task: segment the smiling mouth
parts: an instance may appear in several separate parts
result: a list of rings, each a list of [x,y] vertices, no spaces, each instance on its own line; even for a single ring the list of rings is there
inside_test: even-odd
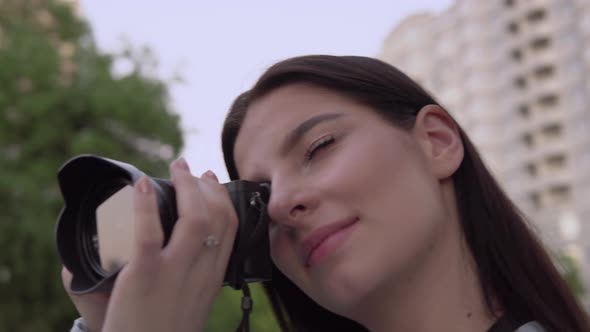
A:
[[[311,233],[306,239],[303,244],[305,252],[305,267],[311,267],[316,265],[329,256],[333,252],[342,245],[354,229],[358,221],[357,217],[333,223],[319,228]]]

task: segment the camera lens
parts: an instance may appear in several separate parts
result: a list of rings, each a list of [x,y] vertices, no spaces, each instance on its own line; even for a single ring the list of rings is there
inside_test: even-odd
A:
[[[134,241],[134,221],[135,219],[133,199],[133,187],[126,185],[110,196],[96,208],[96,216],[95,220],[96,230],[95,234],[92,239],[94,252],[97,252],[101,270],[107,273],[115,272],[130,260],[133,248],[132,245]]]
[[[117,271],[129,260],[131,254],[134,232],[133,187],[124,179],[117,179],[104,183],[98,183],[88,189],[78,211],[76,232],[77,246],[82,259],[82,267],[88,275],[97,281]]]

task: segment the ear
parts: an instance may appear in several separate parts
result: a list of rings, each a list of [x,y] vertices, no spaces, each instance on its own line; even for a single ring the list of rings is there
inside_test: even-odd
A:
[[[416,118],[413,134],[418,140],[435,176],[440,180],[451,177],[459,167],[463,159],[464,153],[463,144],[459,134],[458,126],[446,111],[437,105],[427,105],[420,110]]]

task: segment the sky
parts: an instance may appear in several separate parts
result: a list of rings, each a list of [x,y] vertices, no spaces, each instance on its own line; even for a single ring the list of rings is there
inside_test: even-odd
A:
[[[174,110],[180,115],[186,143],[181,154],[188,162],[194,174],[199,175],[208,169],[214,171],[223,183],[229,180],[224,166],[220,139],[223,120],[234,98],[252,85],[265,68],[280,60],[297,55],[319,54],[377,56],[385,38],[402,19],[410,15],[426,11],[437,13],[449,7],[452,0],[414,0],[410,1],[378,0],[322,0],[276,1],[267,0],[229,1],[170,0],[164,1],[128,0],[80,0],[81,14],[90,22],[98,47],[104,52],[118,52],[127,42],[136,47],[148,46],[159,61],[158,75],[165,79],[179,73],[185,83],[171,85],[171,100]]]

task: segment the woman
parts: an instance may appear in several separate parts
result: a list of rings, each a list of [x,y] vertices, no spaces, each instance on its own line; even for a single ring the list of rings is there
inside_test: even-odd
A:
[[[283,331],[589,331],[586,316],[555,268],[551,260],[522,217],[486,169],[471,141],[446,111],[418,85],[395,68],[377,60],[360,57],[310,56],[288,59],[269,68],[252,89],[237,98],[228,115],[223,132],[223,149],[230,178],[270,182],[271,252],[276,268],[271,282],[264,284]],[[168,247],[182,247],[181,238],[160,251],[157,224],[154,201],[137,199],[137,206],[144,216],[137,219],[146,241],[139,240],[137,259],[132,260],[119,277],[106,313],[105,331],[122,331],[141,316],[142,308],[153,309],[153,302],[162,295],[166,304],[184,303],[198,319],[187,319],[188,314],[176,316],[169,311],[150,316],[156,323],[143,323],[142,332],[164,321],[174,331],[198,329],[213,298],[210,287],[220,280],[227,253],[201,248],[182,263],[192,262],[192,269],[174,267],[172,258],[186,251],[169,252]],[[211,213],[196,212],[194,207],[181,209],[181,220],[189,220],[186,232],[195,238],[224,233],[219,250],[223,251],[235,232],[234,218],[213,176],[193,177],[172,167],[176,189],[185,202],[202,197],[201,210],[208,209]],[[144,287],[138,291],[132,281],[148,270],[158,276],[160,264],[176,270],[161,276],[163,280],[175,274],[193,276],[169,296],[161,282],[143,280]],[[180,290],[189,288],[204,294],[200,302],[191,303]],[[215,277],[202,277],[206,265],[215,266]],[[104,314],[95,309],[93,325],[100,326]],[[214,228],[209,220],[230,220]],[[200,192],[188,192],[189,184],[197,184]],[[89,301],[78,298],[78,307]],[[142,291],[158,295],[142,297]],[[105,308],[103,303],[92,308]]]

